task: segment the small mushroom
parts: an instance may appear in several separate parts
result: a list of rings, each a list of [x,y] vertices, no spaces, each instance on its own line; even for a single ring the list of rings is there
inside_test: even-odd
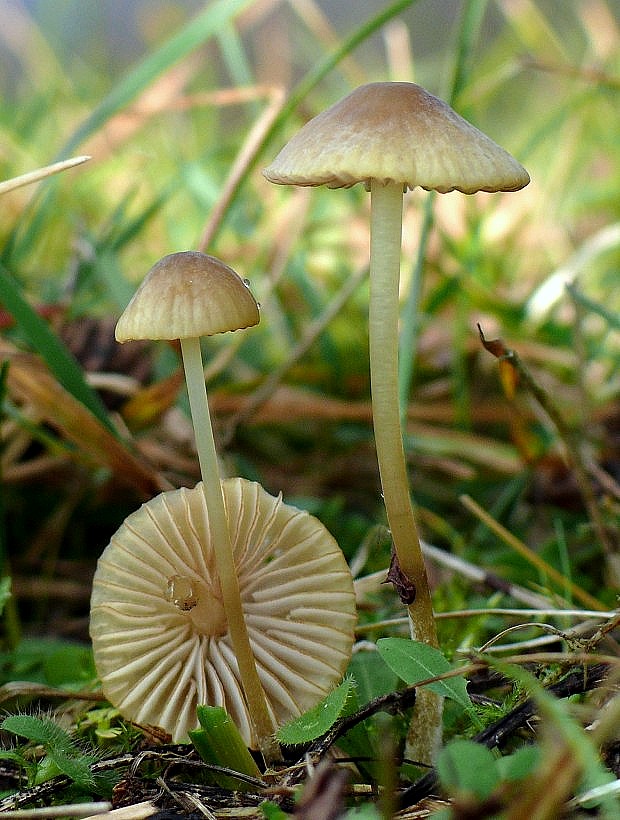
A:
[[[375,438],[385,506],[399,568],[415,590],[414,600],[408,606],[415,638],[433,644],[437,643],[431,598],[410,498],[399,410],[398,381],[398,307],[403,193],[417,186],[443,193],[455,190],[465,193],[519,190],[530,181],[527,172],[512,156],[455,112],[452,108],[414,83],[386,82],[363,85],[306,124],[283,148],[263,174],[269,181],[279,184],[307,186],[349,187],[361,182],[371,194],[370,292],[369,329],[371,384]]]
[[[91,632],[95,661],[106,697],[130,720],[163,728],[179,743],[197,724],[197,704],[223,705],[234,720],[249,746],[257,742],[251,705],[245,696],[234,645],[228,626],[216,553],[218,536],[201,483],[194,488],[168,491],[153,498],[126,519],[103,552],[94,577],[91,607]],[[356,617],[353,584],[346,561],[334,538],[316,518],[268,494],[259,484],[235,477],[221,482],[244,618],[271,720],[277,726],[317,704],[342,676],[350,659]]]
[[[209,411],[200,344],[200,336],[246,328],[259,322],[258,306],[245,282],[229,267],[214,257],[199,252],[187,251],[166,256],[153,266],[118,321],[116,328],[116,339],[120,342],[138,339],[179,339],[180,343],[202,479],[202,489],[208,509],[216,563],[222,591],[222,604],[239,668],[241,681],[260,748],[267,760],[276,759],[278,753],[273,737],[273,724],[258,675],[245,624],[221,486],[218,463]]]

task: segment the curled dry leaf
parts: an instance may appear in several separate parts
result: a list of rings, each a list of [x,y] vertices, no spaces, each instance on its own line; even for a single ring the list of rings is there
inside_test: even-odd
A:
[[[222,603],[202,483],[193,488],[161,493],[127,518],[104,551],[95,574],[91,606],[91,633],[96,664],[106,696],[129,719],[162,727],[178,741],[197,725],[196,706],[202,704],[224,705],[249,745],[254,741]],[[318,703],[341,677],[350,659],[356,615],[352,579],[345,559],[333,537],[317,519],[269,494],[257,483],[234,477],[222,483],[245,620],[260,679],[274,720],[278,725]]]

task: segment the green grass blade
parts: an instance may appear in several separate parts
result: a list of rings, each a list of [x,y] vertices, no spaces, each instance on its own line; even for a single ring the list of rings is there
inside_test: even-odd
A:
[[[217,36],[220,49],[234,85],[239,86],[251,86],[255,81],[253,71],[244,48],[243,43],[234,25],[230,23],[220,29]]]
[[[229,208],[233,203],[248,177],[252,173],[258,157],[262,154],[263,149],[281,128],[298,106],[313,89],[346,57],[357,47],[384,25],[407,8],[416,4],[418,0],[397,0],[358,28],[336,48],[322,59],[318,60],[314,67],[307,73],[292,92],[271,126],[264,135],[260,145],[256,148],[254,161],[249,163],[244,173],[239,179],[230,197]],[[213,244],[215,235],[210,239]]]
[[[451,84],[448,94],[448,101],[453,105],[467,84],[469,76],[474,49],[489,0],[469,0],[464,7],[459,28],[457,41],[455,47],[455,56]]]
[[[74,153],[74,148],[96,133],[117,113],[130,103],[156,79],[169,68],[226,27],[244,9],[255,0],[216,0],[158,49],[148,55],[117,84],[68,139],[58,154],[59,160]],[[45,216],[51,206],[53,188],[48,188],[45,195],[34,203],[29,223],[24,212],[17,231],[11,236],[3,253],[4,260],[21,258],[34,243],[34,239],[44,228]]]
[[[200,728],[189,731],[190,739],[201,758],[207,764],[244,775],[254,780],[260,780],[261,774],[255,761],[245,744],[238,729],[230,717],[222,707],[215,706],[199,705],[196,710],[200,724]],[[240,790],[246,788],[245,780],[215,772],[212,779],[222,787]]]
[[[274,123],[273,132],[277,131],[295,109],[326,75],[337,66],[340,61],[384,25],[407,8],[416,4],[418,0],[397,0],[358,28],[335,49],[321,60],[307,73],[294,90]]]
[[[62,156],[73,151],[73,148],[95,133],[115,114],[131,102],[160,75],[207,40],[224,30],[228,25],[242,10],[255,0],[217,0],[210,4],[187,25],[141,62],[116,86],[74,133],[61,151]]]
[[[5,268],[0,265],[0,300],[16,321],[24,337],[32,347],[43,359],[60,384],[88,409],[112,433],[117,434],[110,420],[106,409],[98,395],[86,381],[79,365],[64,344],[43,319],[33,309],[23,297],[19,286]]]

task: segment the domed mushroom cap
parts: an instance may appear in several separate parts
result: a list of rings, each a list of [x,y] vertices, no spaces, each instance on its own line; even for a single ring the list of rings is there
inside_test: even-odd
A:
[[[106,697],[126,717],[139,723],[160,726],[180,742],[195,725],[197,704],[224,705],[250,746],[254,741],[223,608],[202,484],[192,488],[160,493],[127,518],[99,559],[93,585],[90,628],[96,666]],[[245,619],[260,678],[271,712],[279,725],[316,704],[342,677],[351,656],[356,615],[352,578],[345,559],[335,540],[317,519],[267,493],[259,484],[235,477],[222,482]]]
[[[443,193],[455,190],[465,193],[518,190],[529,183],[529,175],[513,157],[484,134],[457,114],[451,107],[416,84],[401,82],[365,84],[308,122],[284,147],[263,174],[273,183],[306,186],[326,185],[331,188],[348,187],[362,181],[368,189],[371,180],[402,183],[405,190],[418,186]]]
[[[257,324],[259,320],[258,306],[248,287],[235,271],[216,258],[199,252],[185,251],[165,256],[152,267],[131,300],[117,323],[115,335],[118,342],[140,339],[176,339],[197,337],[245,328]]]

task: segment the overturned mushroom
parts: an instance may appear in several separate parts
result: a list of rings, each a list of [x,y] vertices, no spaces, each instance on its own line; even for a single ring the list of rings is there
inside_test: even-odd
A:
[[[223,607],[210,513],[201,484],[192,489],[181,489],[157,495],[125,520],[100,558],[94,578],[91,608],[91,632],[95,661],[106,697],[129,719],[162,727],[178,742],[197,724],[196,705],[205,703],[225,706],[249,745],[257,744]],[[350,659],[356,615],[353,585],[347,563],[335,540],[316,518],[271,496],[257,483],[234,477],[221,482],[245,621],[261,684],[274,722],[280,724],[315,705],[342,676]]]

